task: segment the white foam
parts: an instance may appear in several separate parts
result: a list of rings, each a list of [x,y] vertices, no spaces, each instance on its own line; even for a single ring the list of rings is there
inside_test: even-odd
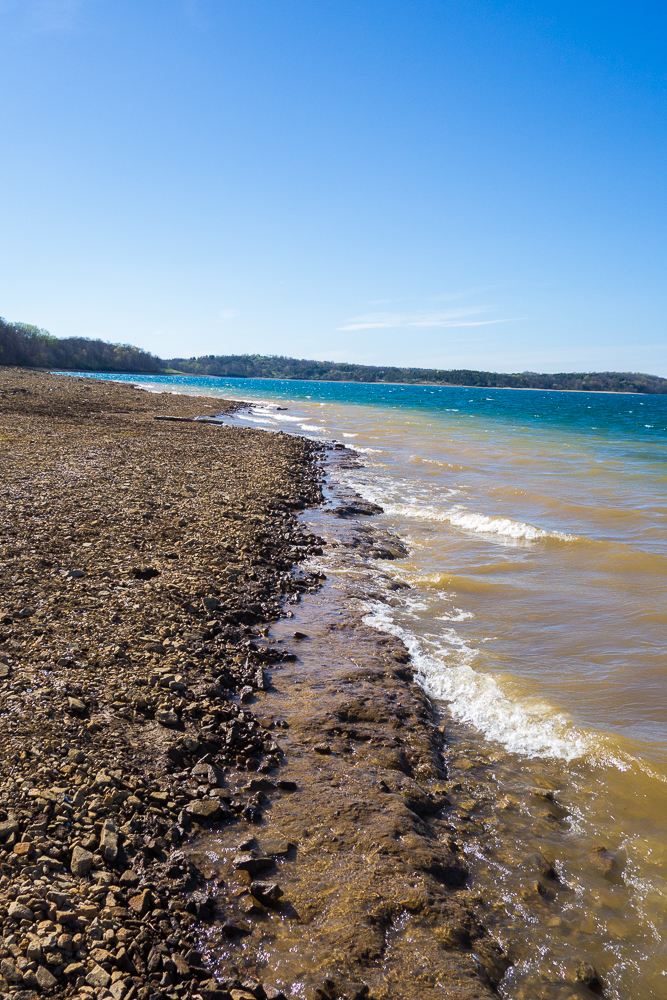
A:
[[[451,645],[443,643],[432,652],[427,652],[415,635],[395,623],[385,605],[371,605],[372,611],[362,620],[379,631],[396,635],[405,643],[417,672],[417,680],[430,697],[446,702],[453,717],[476,728],[488,739],[501,743],[510,752],[532,757],[551,757],[569,761],[591,755],[596,749],[595,739],[575,727],[564,713],[537,699],[511,699],[493,675],[475,671],[472,664],[478,654],[450,629],[444,637]]]
[[[501,517],[491,517],[481,514],[459,510],[448,515],[445,519],[454,526],[478,533],[495,534],[511,538],[532,540],[548,538],[553,538],[565,541],[575,540],[575,536],[557,531],[548,531],[534,526],[528,523]]]
[[[543,539],[556,539],[562,541],[576,541],[578,536],[556,531],[548,531],[527,523],[504,517],[494,517],[472,512],[460,507],[455,507],[446,512],[429,506],[421,506],[414,504],[392,504],[380,499],[386,513],[415,518],[449,523],[453,526],[476,533],[493,534],[514,539],[534,540]]]

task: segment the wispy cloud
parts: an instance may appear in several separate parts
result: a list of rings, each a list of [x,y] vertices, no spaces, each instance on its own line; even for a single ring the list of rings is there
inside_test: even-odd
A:
[[[218,314],[218,320],[224,321],[232,319],[238,316],[239,314],[236,310],[227,309],[225,310],[220,310]]]
[[[350,331],[366,329],[412,328],[448,328],[482,326],[511,321],[507,319],[475,319],[471,318],[489,311],[491,307],[478,307],[473,307],[426,312],[399,313],[395,312],[371,313],[353,317],[344,325],[337,329],[344,331]]]

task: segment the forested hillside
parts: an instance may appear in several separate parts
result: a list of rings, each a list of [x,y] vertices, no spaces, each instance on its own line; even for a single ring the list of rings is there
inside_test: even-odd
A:
[[[371,366],[256,355],[205,356],[164,360],[133,346],[77,337],[57,338],[42,329],[20,322],[11,323],[0,318],[0,365],[8,365],[82,371],[161,373],[172,371],[203,376],[232,376],[246,378],[270,378],[327,381],[346,381],[415,384],[435,384],[490,388],[496,387],[667,394],[667,379],[640,373],[618,373],[614,372],[541,374],[530,372],[510,374],[468,370],[448,370],[385,366]]]
[[[103,341],[84,338],[58,338],[51,335],[45,330],[23,323],[9,323],[0,317],[0,365],[14,365],[86,371],[105,371],[160,372],[165,363],[150,354],[130,345],[110,344]]]
[[[357,365],[353,364],[300,360],[282,357],[253,355],[221,356],[210,355],[188,359],[173,359],[167,362],[170,368],[193,374],[234,376],[241,377],[420,384],[426,383],[468,386],[526,388],[596,391],[616,391],[667,394],[667,379],[639,373],[576,373],[542,374],[530,372],[508,374],[469,370],[449,370]]]

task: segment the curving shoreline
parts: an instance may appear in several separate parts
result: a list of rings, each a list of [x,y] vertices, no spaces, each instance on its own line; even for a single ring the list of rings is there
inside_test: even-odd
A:
[[[0,444],[3,450],[2,596],[0,726],[3,747],[0,828],[0,991],[25,1000],[33,993],[121,999],[198,996],[205,1000],[286,995],[317,997],[490,996],[507,963],[484,931],[478,903],[464,890],[465,870],[438,803],[447,801],[446,775],[434,710],[413,683],[400,645],[350,620],[337,633],[335,670],[324,652],[333,630],[304,642],[284,634],[282,644],[265,633],[282,630],[302,592],[319,608],[311,634],[338,609],[316,573],[293,573],[293,565],[321,547],[321,539],[296,520],[296,512],[321,501],[322,448],[302,438],[192,421],[242,404],[142,391],[119,384],[3,368],[0,372]],[[321,926],[324,954],[287,980],[260,956],[275,915],[294,941]],[[422,935],[431,975],[418,982],[409,966],[387,955],[393,929],[402,919]],[[200,850],[208,837],[249,858],[211,876]],[[323,835],[336,819],[336,864],[322,871]],[[336,887],[337,913],[313,898],[314,881]],[[252,877],[255,871],[281,872],[286,885]],[[286,850],[269,851],[275,831]]]

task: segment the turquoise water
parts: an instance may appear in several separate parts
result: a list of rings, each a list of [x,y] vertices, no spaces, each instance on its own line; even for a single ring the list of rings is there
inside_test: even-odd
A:
[[[464,421],[469,418],[510,422],[515,428],[536,426],[570,428],[580,433],[613,439],[619,435],[638,444],[659,445],[662,461],[667,457],[667,396],[646,396],[612,393],[586,393],[551,391],[355,383],[321,382],[223,377],[161,376],[75,373],[86,376],[174,389],[178,391],[224,395],[253,399],[292,399],[395,408],[409,408],[434,414],[449,413],[453,422]],[[641,456],[650,462],[657,457],[652,448]]]

